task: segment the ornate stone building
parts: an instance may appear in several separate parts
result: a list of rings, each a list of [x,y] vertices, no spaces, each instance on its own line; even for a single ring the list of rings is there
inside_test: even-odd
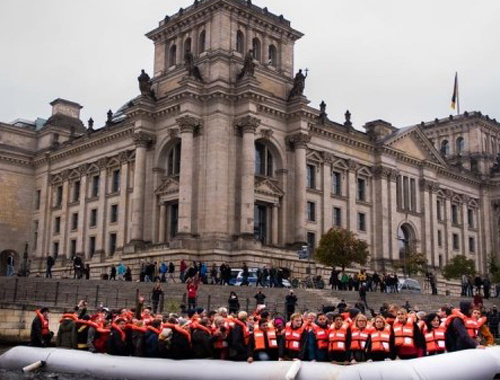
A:
[[[194,4],[163,20],[147,35],[155,46],[154,74],[151,80],[144,71],[139,78],[140,94],[114,113],[109,113],[106,125],[95,130],[91,119],[85,127],[79,117],[81,105],[61,99],[54,100],[51,118],[34,122],[18,121],[0,126],[0,251],[21,253],[27,241],[33,270],[50,254],[61,258],[60,264],[77,254],[97,268],[122,260],[134,265],[142,258],[181,257],[212,262],[230,261],[234,267],[242,263],[286,265],[299,273],[308,265],[298,259],[297,250],[305,244],[314,249],[323,233],[334,225],[354,231],[369,244],[372,268],[384,268],[412,247],[427,254],[430,266],[442,266],[452,257],[461,253],[475,260],[478,270],[485,271],[487,253],[498,252],[499,194],[496,157],[500,152],[500,129],[497,122],[476,112],[398,129],[381,119],[365,124],[365,133],[352,128],[348,111],[344,122],[329,121],[324,103],[320,110],[312,108],[303,92],[305,77],[293,68],[294,43],[302,37],[283,16],[277,16],[244,0],[196,0]]]

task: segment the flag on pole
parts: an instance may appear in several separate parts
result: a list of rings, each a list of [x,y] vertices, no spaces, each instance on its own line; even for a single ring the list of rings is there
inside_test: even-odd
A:
[[[458,102],[458,73],[456,73],[455,78],[454,84],[454,88],[451,103],[451,108],[455,110]]]

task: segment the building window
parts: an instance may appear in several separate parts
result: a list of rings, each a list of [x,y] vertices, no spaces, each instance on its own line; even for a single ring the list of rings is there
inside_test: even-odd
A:
[[[469,237],[469,251],[470,253],[474,253],[475,251],[475,238],[473,237]]]
[[[438,247],[442,247],[442,231],[440,230],[438,230],[437,233]]]
[[[458,206],[458,205],[453,204],[451,205],[451,209],[452,223],[455,224],[459,224]]]
[[[366,214],[364,213],[358,213],[358,230],[361,231],[366,231]]]
[[[41,199],[41,190],[37,190],[35,196],[35,210],[39,210],[40,209]]]
[[[236,36],[236,51],[241,54],[244,54],[245,47],[244,40],[244,33],[239,30],[238,29]]]
[[[110,219],[110,223],[114,223],[118,222],[118,205],[116,204],[112,205],[111,204]]]
[[[443,221],[442,206],[442,202],[441,200],[437,200],[436,202],[436,206],[437,216],[438,221]]]
[[[93,257],[94,253],[95,255],[96,245],[96,238],[95,236],[91,236],[90,238],[89,236],[89,243],[88,252],[90,257]]]
[[[316,245],[316,237],[315,233],[311,232],[307,232],[307,242],[309,254],[309,257],[311,257],[314,253]]]
[[[474,210],[472,209],[468,209],[467,213],[468,223],[468,227],[472,229],[475,228],[474,217]]]
[[[99,193],[99,187],[100,179],[99,175],[97,175],[92,177],[92,184],[91,197],[98,197]]]
[[[275,46],[271,44],[268,49],[268,64],[274,67],[278,66],[277,65],[277,50]]]
[[[116,251],[117,235],[116,233],[110,233],[109,238],[109,255],[114,255],[115,251]]]
[[[459,250],[460,246],[459,241],[459,235],[455,233],[452,236],[453,250]]]
[[[184,53],[187,53],[192,51],[192,42],[191,38],[187,38],[184,43]]]
[[[315,203],[313,202],[307,202],[307,220],[311,222],[315,222],[316,221],[315,212]]]
[[[261,43],[260,41],[256,36],[252,41],[253,56],[255,60],[260,61],[261,61]]]
[[[206,32],[204,31],[203,30],[200,34],[199,38],[198,49],[198,53],[200,54],[206,51]]]
[[[337,207],[334,207],[333,212],[333,225],[336,227],[341,227],[342,225],[342,212],[341,208]]]
[[[77,230],[78,228],[78,213],[74,213],[72,214],[71,225],[71,229],[73,230]]]
[[[167,160],[167,175],[170,176],[176,176],[180,174],[181,149],[181,142],[179,141],[170,149]]]
[[[113,170],[112,175],[112,193],[116,193],[120,191],[120,169],[115,169],[117,170]]]
[[[465,149],[465,145],[464,138],[460,137],[456,139],[456,153],[459,154],[463,153],[464,149]]]
[[[411,178],[410,181],[410,211],[414,211],[414,213],[417,209],[416,194],[416,182],[414,178]]]
[[[72,239],[71,241],[70,239],[70,251],[71,257],[75,257],[76,255],[76,249],[77,241],[76,239]]]
[[[442,268],[443,266],[443,256],[440,254],[438,257],[438,262],[439,268]]]
[[[171,46],[169,52],[169,66],[171,67],[176,65],[176,61],[177,49],[175,44]]]
[[[178,233],[178,217],[179,207],[178,203],[172,203],[167,206],[168,218],[168,225],[170,238],[174,238]]]
[[[254,204],[254,238],[264,244],[267,242],[268,232],[268,206],[261,204]]]
[[[342,178],[341,173],[337,172],[332,172],[332,179],[333,191],[334,195],[341,196],[342,194]]]
[[[448,140],[445,140],[441,142],[440,153],[444,156],[448,156],[449,154],[449,144]]]
[[[357,181],[357,200],[360,201],[366,201],[366,180],[361,178],[358,178]]]
[[[273,175],[273,156],[272,154],[266,145],[258,142],[255,142],[255,174],[258,175],[272,177]]]
[[[60,233],[61,217],[55,217],[54,224],[54,234],[58,234]]]
[[[97,224],[97,209],[92,209],[90,215],[89,226],[91,227],[95,227]]]
[[[307,165],[307,188],[311,189],[315,189],[316,187],[316,167],[313,165]]]
[[[38,239],[38,233],[39,223],[40,222],[36,221],[34,223],[34,231],[33,246],[35,250],[36,250]]]
[[[59,251],[59,242],[53,242],[53,246],[52,253],[53,258],[56,259],[58,257]]]
[[[55,206],[58,207],[62,205],[63,190],[63,186],[61,185],[60,185],[56,187],[56,191]]]
[[[76,202],[80,200],[80,196],[81,182],[79,181],[75,181],[73,185],[73,201]]]

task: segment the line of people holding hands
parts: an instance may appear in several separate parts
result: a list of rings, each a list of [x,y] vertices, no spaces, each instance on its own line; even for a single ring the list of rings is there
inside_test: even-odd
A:
[[[344,310],[340,313],[294,313],[288,322],[281,316],[272,318],[264,305],[260,305],[250,316],[245,311],[229,314],[225,308],[207,312],[200,308],[188,310],[187,315],[183,316],[172,314],[165,316],[152,313],[150,308],[143,308],[144,299],[140,298],[135,310],[123,309],[114,313],[103,307],[91,316],[87,312],[86,303],[82,301],[74,310],[70,310],[61,317],[56,346],[114,355],[179,359],[214,359],[252,362],[274,360],[303,360],[343,364],[400,359],[409,359],[466,349],[483,348],[480,339],[487,319],[467,301],[461,302],[458,309],[443,307],[436,312],[427,314],[411,312],[393,305],[381,313],[370,318],[354,308]],[[32,326],[31,344],[35,346],[47,346],[53,334],[48,330],[48,308],[37,310]]]

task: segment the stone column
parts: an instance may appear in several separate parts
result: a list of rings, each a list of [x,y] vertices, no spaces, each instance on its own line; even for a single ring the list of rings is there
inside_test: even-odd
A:
[[[181,139],[181,159],[180,168],[179,191],[179,208],[178,231],[179,236],[185,235],[190,236],[192,233],[192,193],[193,171],[193,136],[195,129],[201,125],[202,122],[190,116],[184,116],[176,120],[180,127]]]
[[[279,236],[279,230],[278,232],[279,226],[279,203],[275,203],[272,207],[272,227],[271,238],[271,242],[273,246],[277,246],[279,242],[278,238]]]
[[[421,209],[423,212],[423,221],[421,250],[426,253],[429,265],[433,263],[432,246],[432,232],[431,228],[432,222],[432,195],[431,186],[428,180],[422,179],[420,181],[421,201]]]
[[[347,223],[347,229],[357,234],[357,208],[356,204],[357,198],[357,178],[356,174],[357,164],[350,159],[348,163],[349,167],[348,176],[347,190],[348,202]]]
[[[389,253],[388,258],[391,260],[399,259],[399,253],[398,230],[397,232],[399,222],[397,214],[398,213],[397,206],[397,179],[399,175],[398,170],[391,170],[389,178],[390,199],[389,203],[390,205],[390,218],[389,239],[389,247],[387,248]]]
[[[303,245],[307,243],[306,230],[306,204],[307,200],[306,193],[307,176],[306,157],[307,144],[310,140],[310,136],[304,133],[298,133],[289,137],[288,140],[295,150],[295,243],[297,245]]]
[[[323,179],[322,183],[323,193],[323,200],[322,198],[323,205],[322,210],[323,208],[322,222],[320,234],[325,234],[333,225],[333,204],[331,195],[332,193],[332,163],[333,159],[332,156],[327,156],[324,161],[322,169]]]
[[[166,229],[166,205],[163,201],[160,205],[159,218],[159,228],[158,226],[159,232],[159,243],[165,243],[166,241],[166,232],[165,227]]]
[[[119,210],[118,215],[119,229],[117,239],[117,248],[123,248],[127,244],[128,240],[128,203],[129,195],[128,191],[129,179],[129,160],[130,152],[126,151],[119,154],[119,159],[121,163],[120,174],[120,194],[118,210]]]
[[[132,227],[131,232],[131,243],[144,241],[144,208],[145,188],[146,154],[147,146],[151,140],[150,136],[142,132],[135,134],[134,139],[136,145],[134,175],[134,188],[132,196],[132,219],[131,223]]]
[[[444,238],[445,266],[449,261],[451,252],[453,252],[453,240],[451,224],[451,201],[452,193],[450,190],[446,190],[446,197],[444,200],[444,209],[445,227]]]
[[[68,177],[69,172],[70,171],[66,170],[62,172],[63,182],[62,208],[60,226],[60,237],[59,248],[61,253],[65,253],[67,258],[70,259],[71,257],[71,253],[69,249],[69,241],[68,237],[69,225],[71,222],[71,218],[69,214],[68,207],[68,202],[70,198],[70,183]]]
[[[388,258],[388,250],[390,246],[390,223],[389,200],[389,178],[391,173],[391,169],[381,166],[374,167],[374,195],[374,215],[372,220],[377,220],[373,230],[374,231],[373,235],[375,239],[374,249],[372,256],[377,265],[377,269],[381,268],[384,260]]]
[[[467,220],[468,222],[468,216],[467,212],[468,208],[467,204],[469,200],[469,198],[466,194],[463,198],[463,203],[461,203],[462,213],[461,218],[462,242],[461,244],[463,248],[462,250],[462,254],[465,255],[470,255],[469,246],[469,238]]]
[[[87,195],[87,191],[88,176],[86,175],[87,165],[82,163],[79,168],[81,176],[80,189],[79,210],[78,221],[79,237],[77,241],[77,252],[84,255],[85,259],[89,259],[88,255],[87,242],[87,204],[86,199]]]
[[[241,190],[240,215],[240,236],[253,238],[254,232],[254,211],[255,197],[254,193],[255,189],[255,136],[256,130],[260,123],[260,120],[251,116],[246,116],[236,121],[236,125],[243,137],[242,148]]]
[[[97,164],[100,170],[99,174],[98,209],[98,219],[97,224],[98,228],[97,232],[98,234],[96,240],[96,255],[107,253],[106,241],[107,225],[107,204],[106,200],[107,186],[108,183],[107,178],[107,158],[100,158]]]
[[[437,192],[439,189],[439,184],[433,182],[428,185],[429,188],[430,204],[431,222],[430,229],[432,236],[431,246],[431,250],[432,260],[429,262],[432,266],[437,267],[439,266],[439,257],[438,236],[438,229],[439,223],[437,217]]]

